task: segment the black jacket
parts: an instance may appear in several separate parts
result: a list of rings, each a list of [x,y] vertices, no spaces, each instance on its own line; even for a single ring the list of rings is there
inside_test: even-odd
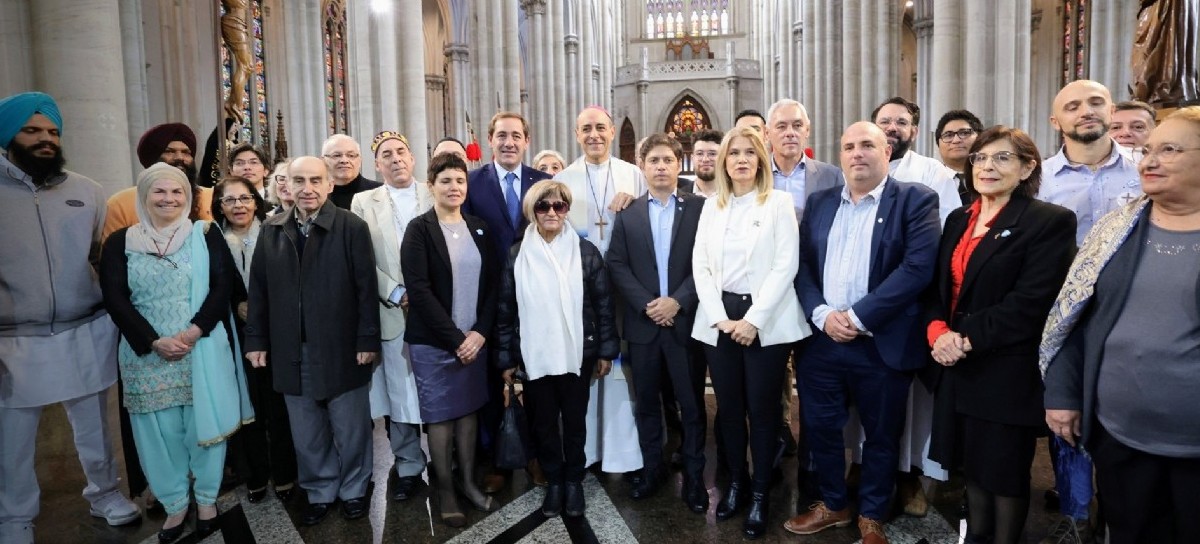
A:
[[[151,344],[160,337],[172,335],[181,331],[159,331],[133,306],[131,289],[128,284],[128,260],[125,254],[127,227],[115,232],[106,239],[102,252],[99,273],[105,307],[125,339],[136,354],[143,356],[152,352]],[[235,284],[241,285],[230,252],[219,228],[210,225],[204,236],[209,254],[209,292],[201,306],[191,321],[201,329],[203,336],[208,336],[219,322],[225,323],[227,334],[232,334],[234,328],[231,321],[232,296],[235,291]]]
[[[303,394],[309,398],[326,399],[368,384],[372,374],[372,365],[357,365],[357,352],[380,352],[381,345],[375,262],[368,225],[357,216],[327,201],[319,211],[306,241],[301,235],[293,212],[274,216],[263,222],[250,272],[249,300],[245,352],[267,351],[269,364],[273,365],[274,387],[280,394],[301,395],[301,346],[306,344],[310,361],[317,367],[313,383],[305,383]],[[295,245],[296,239],[305,243],[301,260]]]
[[[431,209],[409,223],[401,247],[401,270],[406,283],[410,315],[417,316],[406,323],[404,339],[409,344],[430,345],[452,353],[465,341],[465,334],[452,322],[453,296],[453,269],[444,235],[435,210]],[[476,293],[459,294],[477,296],[476,311],[477,319],[471,329],[490,341],[495,318],[496,306],[495,283],[499,272],[493,269],[495,261],[491,254],[493,232],[483,220],[464,213],[463,218],[481,257],[478,288]]]
[[[584,290],[583,305],[584,360],[599,358],[609,360],[615,359],[620,352],[613,307],[613,299],[603,258],[598,250],[591,242],[581,238],[580,243]],[[516,260],[523,241],[517,241],[510,250],[504,273],[501,278],[496,327],[496,364],[501,370],[523,365],[514,272]]]

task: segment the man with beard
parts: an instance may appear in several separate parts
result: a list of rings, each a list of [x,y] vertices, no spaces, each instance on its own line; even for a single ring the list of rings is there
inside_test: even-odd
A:
[[[972,202],[975,196],[971,181],[966,179],[964,173],[969,151],[979,133],[983,131],[982,123],[974,114],[966,110],[951,110],[940,118],[934,132],[943,164],[955,171],[960,198],[964,204]]]
[[[35,470],[35,449],[38,425],[43,407],[61,402],[65,407],[87,483],[82,495],[91,503],[90,513],[115,526],[139,520],[141,511],[118,490],[118,476],[107,431],[107,393],[117,377],[117,330],[104,309],[95,267],[105,210],[103,189],[92,180],[62,169],[65,162],[60,148],[61,116],[54,99],[42,93],[23,93],[0,100],[0,147],[8,152],[0,158],[0,228],[6,235],[0,239],[0,344],[0,508],[0,543],[33,543],[33,519],[38,516],[40,493]]]
[[[211,208],[212,188],[197,186],[197,170],[194,159],[196,148],[196,136],[190,128],[181,123],[166,123],[151,128],[140,138],[137,148],[137,154],[142,168],[147,168],[158,162],[165,162],[182,170],[192,184],[194,207],[188,216],[193,220],[212,220]],[[114,194],[108,199],[107,206],[108,210],[103,232],[104,239],[117,230],[134,225],[139,221],[136,214],[136,187],[129,187]]]
[[[1039,199],[1066,207],[1077,213],[1077,243],[1081,243],[1096,220],[1111,211],[1137,198],[1142,194],[1140,180],[1135,163],[1121,154],[1119,145],[1109,134],[1113,105],[1109,90],[1097,81],[1079,80],[1068,84],[1056,95],[1050,120],[1055,129],[1062,133],[1064,144],[1058,153],[1046,160],[1043,165],[1042,184],[1038,194]]]
[[[716,176],[717,160],[718,153],[723,135],[720,131],[712,130],[704,130],[695,135],[692,151],[692,162],[694,173],[696,178],[693,185],[692,193],[706,199],[715,196],[718,188],[714,182]]]
[[[912,150],[919,127],[920,115],[920,108],[914,103],[898,96],[890,98],[878,106],[872,113],[872,121],[883,130],[892,149],[889,168],[889,174],[899,180],[923,184],[933,189],[939,196],[939,218],[943,224],[948,214],[962,205],[958,192],[955,172],[933,158],[921,155]]]
[[[381,187],[381,183],[365,178],[361,173],[362,158],[360,145],[356,140],[344,134],[334,134],[325,141],[322,147],[322,155],[334,184],[332,192],[327,198],[341,209],[349,210],[355,194]]]

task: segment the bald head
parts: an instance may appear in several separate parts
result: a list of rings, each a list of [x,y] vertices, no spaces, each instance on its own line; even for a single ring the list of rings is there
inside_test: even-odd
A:
[[[1066,139],[1085,144],[1093,143],[1107,137],[1113,109],[1113,105],[1110,91],[1102,84],[1089,80],[1077,80],[1068,84],[1061,89],[1054,99],[1051,123]]]
[[[588,162],[595,164],[601,164],[607,161],[611,153],[611,144],[615,135],[612,117],[605,110],[597,106],[590,106],[583,109],[577,117],[576,122],[576,132],[577,140]]]
[[[840,139],[840,156],[841,166],[851,190],[865,194],[876,187],[887,175],[891,150],[885,132],[872,122],[861,121],[848,126]]]

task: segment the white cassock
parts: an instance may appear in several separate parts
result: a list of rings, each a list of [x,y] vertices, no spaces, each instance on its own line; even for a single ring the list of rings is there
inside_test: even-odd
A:
[[[927,477],[943,481],[949,479],[949,473],[940,464],[928,458],[929,452],[934,404],[933,394],[917,379],[913,379],[906,407],[906,421],[899,445],[898,469],[903,472],[910,472],[912,467],[919,467]],[[957,181],[954,171],[936,160],[916,153],[910,150],[900,159],[891,161],[889,168],[890,175],[900,181],[924,184],[937,192],[939,197],[939,219],[943,226],[948,214],[962,205],[957,189]],[[862,444],[865,438],[857,412],[852,409],[844,434],[846,446],[851,449],[854,461],[861,464]]]
[[[642,469],[642,457],[634,418],[632,386],[628,370],[618,360],[614,362],[612,371],[603,379],[592,381],[586,421],[587,438],[585,444],[586,466],[601,460],[603,472],[621,473]],[[647,186],[643,173],[634,165],[613,157],[603,165],[588,164],[582,156],[554,177],[563,182],[571,189],[573,203],[567,219],[580,235],[596,245],[602,255],[606,254],[611,235],[615,215],[608,208],[617,193],[625,193],[637,197],[645,193]]]

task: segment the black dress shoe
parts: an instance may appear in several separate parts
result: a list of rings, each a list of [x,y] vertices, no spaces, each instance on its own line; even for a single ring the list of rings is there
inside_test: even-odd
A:
[[[726,492],[717,506],[716,517],[719,520],[725,520],[735,515],[744,505],[747,492],[745,485],[735,481],[730,484]]]
[[[747,516],[743,526],[743,532],[747,539],[753,540],[760,538],[765,534],[766,528],[766,521],[769,515],[769,505],[768,494],[764,492],[755,492],[751,493],[750,506]]]
[[[407,477],[401,477],[396,480],[395,485],[390,494],[392,500],[399,501],[409,500],[417,495],[424,483],[419,476],[409,476]]]
[[[218,511],[216,516],[208,520],[200,519],[197,516],[195,533],[203,539],[203,536],[208,535],[215,531],[219,527],[220,521],[220,513]]]
[[[370,494],[362,497],[342,501],[342,510],[344,518],[348,520],[355,520],[364,517],[367,513],[369,509],[370,499]]]
[[[287,489],[276,489],[275,494],[278,500],[282,503],[289,503],[293,497],[295,486]]]
[[[542,512],[546,517],[557,517],[563,509],[564,492],[563,485],[559,483],[549,483],[546,488],[546,492],[543,503]]]
[[[653,496],[666,481],[666,475],[661,471],[652,471],[644,473],[640,483],[632,487],[630,493],[631,498],[640,500]]]
[[[186,520],[178,525],[169,529],[162,529],[157,534],[158,542],[161,544],[170,544],[181,537],[186,528]]]
[[[331,505],[330,503],[310,503],[303,512],[301,520],[301,524],[305,526],[312,526],[318,524],[325,517],[329,510]]]
[[[581,482],[568,482],[565,486],[564,514],[569,517],[580,517],[584,515],[585,505],[584,494]]]
[[[247,498],[250,503],[256,504],[264,500],[267,494],[267,487],[262,488],[257,490],[252,490],[248,491]]]
[[[709,509],[709,497],[701,478],[693,478],[685,477],[683,488],[683,498],[685,503],[692,512],[703,514]]]

